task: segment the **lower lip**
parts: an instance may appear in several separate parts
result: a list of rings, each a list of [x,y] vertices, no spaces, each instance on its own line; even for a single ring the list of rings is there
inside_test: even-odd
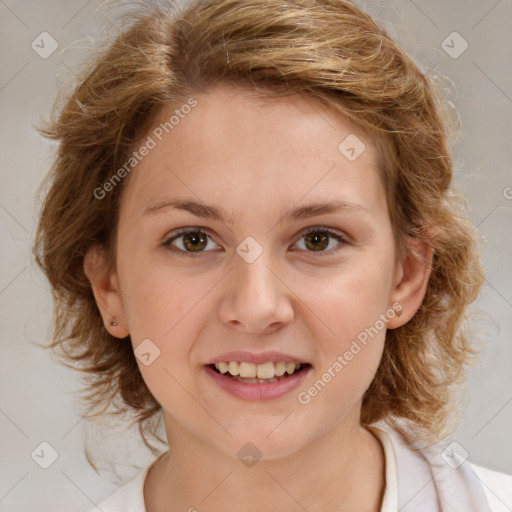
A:
[[[256,401],[263,400],[268,400],[280,398],[290,392],[302,382],[311,369],[310,365],[302,370],[282,380],[276,382],[262,383],[245,383],[226,376],[217,372],[209,366],[205,366],[206,373],[211,376],[216,383],[225,391],[233,396],[246,400]]]

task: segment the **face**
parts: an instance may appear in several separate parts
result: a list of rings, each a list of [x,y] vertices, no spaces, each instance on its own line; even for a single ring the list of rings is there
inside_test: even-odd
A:
[[[154,133],[174,112],[164,110],[148,133],[157,143],[133,170],[122,196],[117,239],[117,268],[111,279],[115,290],[105,299],[119,324],[129,332],[143,379],[164,410],[168,432],[185,430],[195,438],[233,456],[249,440],[268,458],[283,457],[310,444],[336,428],[358,425],[362,395],[370,384],[381,359],[386,327],[396,326],[396,303],[406,304],[400,282],[404,274],[402,265],[398,263],[382,179],[377,168],[377,152],[371,140],[346,119],[312,100],[293,97],[264,101],[245,91],[218,87],[197,97],[197,104],[160,142]],[[246,383],[214,371],[209,364],[216,361],[265,362],[279,361],[303,363],[303,370],[274,382]],[[283,365],[264,365],[259,374]],[[252,376],[253,365],[244,365]]]

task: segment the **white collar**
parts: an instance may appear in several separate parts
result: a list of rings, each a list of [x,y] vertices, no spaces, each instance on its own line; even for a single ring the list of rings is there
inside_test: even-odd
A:
[[[386,487],[381,512],[418,512],[447,512],[463,510],[465,512],[491,512],[481,481],[474,472],[470,463],[454,453],[445,452],[443,460],[443,446],[439,445],[419,450],[407,445],[394,430],[385,431],[375,426],[370,426],[369,430],[379,439],[383,447],[386,459]],[[445,460],[448,455],[453,459],[454,463],[449,465]]]
[[[451,512],[455,511],[474,512],[491,512],[482,484],[468,461],[462,462],[456,469],[452,469],[441,457],[442,447],[433,447],[428,449],[416,450],[405,444],[396,432],[373,425],[368,428],[380,442],[383,448],[385,457],[385,489],[380,512],[437,512]],[[145,512],[144,495],[143,491],[147,475],[156,462],[168,452],[164,452],[128,483],[98,505],[102,512],[116,512],[120,510],[127,512]]]

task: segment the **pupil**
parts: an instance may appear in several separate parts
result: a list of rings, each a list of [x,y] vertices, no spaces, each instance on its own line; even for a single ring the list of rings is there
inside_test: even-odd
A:
[[[312,234],[307,236],[306,238],[306,242],[313,241],[313,244],[317,244],[319,241],[322,245],[321,246],[317,245],[313,245],[312,248],[316,251],[325,249],[328,245],[328,235],[324,233],[320,234]]]
[[[205,247],[200,247],[200,243],[204,245],[205,239],[205,237],[199,235],[198,237],[196,234],[187,234],[184,239],[184,243],[187,248],[190,248],[188,244],[189,243],[191,243],[193,248],[203,248]]]

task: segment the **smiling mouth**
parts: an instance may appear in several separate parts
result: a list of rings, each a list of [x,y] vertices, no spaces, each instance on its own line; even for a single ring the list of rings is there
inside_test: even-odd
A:
[[[308,363],[278,362],[269,362],[261,364],[257,364],[234,361],[209,364],[208,366],[216,372],[234,380],[249,384],[278,382],[286,379],[305,370],[312,365]]]

